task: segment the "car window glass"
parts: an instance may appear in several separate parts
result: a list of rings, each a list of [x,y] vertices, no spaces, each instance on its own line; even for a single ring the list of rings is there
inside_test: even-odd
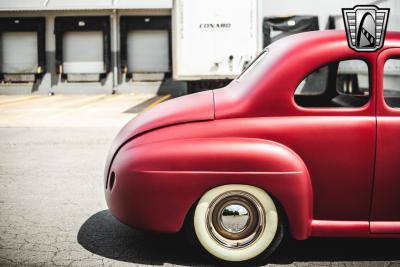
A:
[[[390,59],[385,62],[384,69],[383,87],[384,91],[384,97],[386,104],[392,107],[396,108],[400,108],[400,59]]]
[[[325,66],[316,70],[310,74],[300,83],[296,89],[295,94],[298,95],[320,95],[324,93],[326,89],[327,82],[328,68],[329,67]]]
[[[333,62],[317,69],[308,75],[300,82],[295,91],[294,96],[295,101],[299,106],[306,107],[327,107],[331,108],[346,107],[360,107],[366,104],[369,100],[370,88],[369,69],[368,65],[365,61],[357,59],[350,59],[337,62]]]
[[[341,61],[338,66],[337,80],[336,85],[337,92],[341,94],[347,94],[351,95],[356,96],[356,95],[361,96],[369,95],[369,86],[368,65],[364,61],[360,60],[348,60],[346,61]]]

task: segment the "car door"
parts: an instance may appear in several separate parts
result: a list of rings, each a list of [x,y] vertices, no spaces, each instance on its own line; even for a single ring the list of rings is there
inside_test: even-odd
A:
[[[313,71],[299,84],[294,93],[294,101],[299,108],[297,112],[296,121],[291,122],[286,130],[290,132],[285,139],[277,140],[296,151],[304,161],[309,171],[312,180],[314,199],[314,220],[352,221],[363,222],[367,231],[369,216],[374,172],[376,125],[374,90],[374,66],[373,62],[374,58],[372,54],[370,59],[360,58],[345,58],[328,64]],[[284,125],[285,119],[281,118],[279,124]],[[270,128],[270,123],[265,124]]]
[[[370,229],[372,233],[400,233],[400,173],[399,169],[400,165],[400,67],[400,48],[393,48],[382,51],[378,57],[377,80],[378,95],[377,98],[377,138],[376,161],[372,207],[371,208],[371,216]]]

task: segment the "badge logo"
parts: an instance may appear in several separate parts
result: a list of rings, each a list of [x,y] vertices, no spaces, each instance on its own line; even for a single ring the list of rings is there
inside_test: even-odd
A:
[[[389,14],[390,8],[379,8],[374,5],[358,5],[353,8],[343,8],[342,11],[344,22],[347,34],[347,39],[349,47],[356,51],[362,52],[375,51],[379,49],[383,46]]]

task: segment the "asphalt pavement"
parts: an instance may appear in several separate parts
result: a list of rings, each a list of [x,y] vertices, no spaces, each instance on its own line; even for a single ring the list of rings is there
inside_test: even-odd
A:
[[[120,223],[108,213],[103,194],[103,173],[106,156],[112,140],[124,123],[135,116],[139,111],[159,102],[161,98],[150,95],[125,95],[105,96],[56,96],[50,97],[14,96],[0,96],[0,266],[203,266],[211,264],[189,247],[180,235],[168,235],[145,232],[132,229]],[[302,241],[287,241],[271,258],[267,266],[400,266],[400,239],[349,239],[327,238]]]

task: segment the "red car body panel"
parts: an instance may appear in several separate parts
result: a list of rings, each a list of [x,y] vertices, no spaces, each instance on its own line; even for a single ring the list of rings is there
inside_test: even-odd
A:
[[[105,184],[111,172],[115,173],[115,186],[105,188],[106,200],[112,214],[125,223],[134,227],[163,232],[176,232],[180,230],[189,210],[204,193],[216,186],[237,183],[257,186],[270,193],[282,207],[287,216],[292,236],[297,239],[304,239],[310,236],[395,236],[400,232],[400,210],[398,205],[400,198],[395,192],[400,186],[400,179],[396,179],[395,165],[397,164],[395,152],[400,150],[395,140],[400,129],[399,110],[390,109],[385,105],[382,94],[382,69],[385,51],[400,52],[390,47],[400,47],[400,33],[387,33],[385,44],[380,51],[369,53],[360,53],[348,48],[345,31],[325,31],[297,34],[270,45],[268,60],[262,61],[240,81],[235,80],[225,88],[181,97],[161,104],[141,114],[122,129],[112,146],[106,166]],[[371,93],[369,103],[359,108],[304,108],[297,106],[294,100],[294,90],[307,74],[330,62],[352,58],[364,59],[370,67],[370,83]]]
[[[387,225],[384,221],[400,221],[400,196],[399,192],[400,186],[399,161],[400,141],[399,143],[400,129],[400,110],[386,105],[382,94],[379,94],[377,100],[377,140],[376,163],[375,174],[374,197],[371,214],[371,219],[374,223],[370,225],[373,232],[387,232]],[[400,48],[392,48],[384,51],[378,56],[377,85],[379,91],[383,91],[383,67],[385,62],[388,58],[400,56]]]
[[[187,122],[209,120],[214,119],[214,100],[212,91],[207,91],[196,94],[195,96],[191,95],[185,96],[185,101],[181,101],[181,99],[173,99],[162,104],[154,107],[139,115],[127,123],[120,131],[113,142],[107,158],[105,178],[107,177],[110,164],[119,148],[125,143],[136,136],[150,130],[171,125]]]
[[[216,186],[229,183],[251,184],[263,188],[269,188],[287,209],[294,220],[301,222],[297,226],[296,233],[308,234],[312,208],[312,195],[310,181],[307,170],[299,157],[288,148],[276,143],[259,139],[239,138],[198,138],[194,139],[171,140],[136,146],[136,142],[131,142],[123,147],[116,157],[113,171],[118,174],[111,197],[109,201],[117,205],[110,207],[113,213],[122,221],[140,228],[166,232],[175,232],[180,229],[187,212],[203,193]],[[156,209],[160,220],[154,220],[145,216],[138,216],[128,210],[132,209],[144,215],[149,207]],[[141,201],[126,202],[133,196]],[[163,222],[160,224],[161,217]]]

